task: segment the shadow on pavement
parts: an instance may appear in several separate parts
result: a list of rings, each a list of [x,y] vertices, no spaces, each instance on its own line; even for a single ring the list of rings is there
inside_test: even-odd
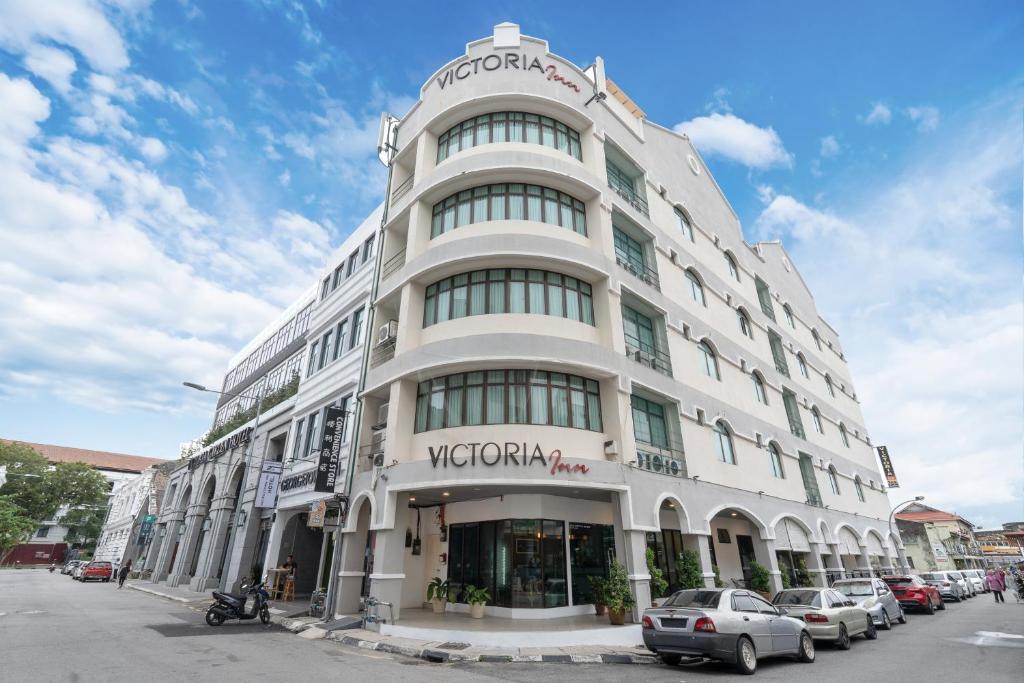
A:
[[[212,627],[202,623],[180,624],[160,624],[150,625],[146,627],[165,637],[200,637],[220,635],[237,635],[253,633],[281,631],[280,627],[273,625],[266,625],[241,622],[232,623],[228,622],[218,627]]]

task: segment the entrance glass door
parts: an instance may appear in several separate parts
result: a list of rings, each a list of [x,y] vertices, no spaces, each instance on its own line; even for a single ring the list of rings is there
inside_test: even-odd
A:
[[[609,556],[614,554],[613,526],[582,523],[569,523],[569,545],[572,586],[572,605],[590,604],[594,603],[594,593],[590,581],[591,577],[606,578],[608,569]]]
[[[749,587],[752,574],[751,573],[750,565],[755,559],[755,555],[751,536],[737,534],[736,537],[737,548],[739,553],[743,576],[745,585]]]

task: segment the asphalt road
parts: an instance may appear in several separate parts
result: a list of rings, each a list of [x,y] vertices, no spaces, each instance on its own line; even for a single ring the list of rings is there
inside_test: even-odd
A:
[[[652,681],[741,680],[727,667],[713,663],[678,667],[615,665],[532,664],[437,664],[346,647],[332,641],[308,641],[274,626],[233,622],[214,630],[203,623],[203,614],[178,603],[103,583],[80,584],[64,576],[37,570],[0,571],[0,682],[54,681],[286,681],[476,681]],[[762,660],[756,679],[798,681],[894,680],[905,681],[1021,681],[1024,670],[1024,604],[995,605],[987,595],[950,607],[934,616],[910,615],[910,623],[879,634],[877,642],[856,640],[848,653],[819,646],[817,661],[808,665],[782,660]],[[1017,635],[1016,639],[987,634],[1000,633]]]

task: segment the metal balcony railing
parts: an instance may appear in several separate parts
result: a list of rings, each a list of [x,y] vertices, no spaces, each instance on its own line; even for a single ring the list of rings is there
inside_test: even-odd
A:
[[[372,350],[370,360],[370,366],[374,368],[394,358],[397,339],[392,336],[390,339],[378,345]]]
[[[385,280],[392,274],[402,267],[405,263],[406,249],[404,248],[398,252],[384,262],[381,267],[381,281]]]
[[[627,201],[634,208],[646,216],[649,216],[649,209],[647,201],[640,194],[636,192],[634,188],[627,185],[613,176],[609,175],[608,178],[609,187],[615,191],[619,196]]]
[[[624,335],[626,347],[626,356],[642,365],[649,367],[661,373],[671,377],[672,373],[670,358],[668,354],[655,348],[647,344],[644,344],[628,335]]]
[[[378,466],[382,467],[386,440],[383,431],[378,432],[374,432],[371,438],[371,442],[363,445],[359,447],[360,460],[367,460]]]
[[[617,264],[647,284],[660,291],[660,281],[657,271],[645,264],[636,262],[616,253],[616,260]]]
[[[395,202],[405,195],[412,188],[414,181],[414,175],[410,175],[407,179],[397,186],[392,192],[391,201]]]
[[[682,450],[671,446],[665,447],[641,442],[637,442],[637,467],[656,473],[682,478],[687,478],[685,456]]]
[[[823,502],[821,498],[820,493],[815,491],[805,491],[806,499],[806,504],[816,507],[823,507]]]

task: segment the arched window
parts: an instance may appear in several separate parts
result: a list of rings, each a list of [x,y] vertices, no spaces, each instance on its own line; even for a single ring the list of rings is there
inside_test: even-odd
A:
[[[837,473],[835,467],[830,465],[828,471],[828,477],[829,483],[832,491],[836,496],[840,495],[840,490],[839,486]]]
[[[783,308],[787,322],[792,329],[795,329],[795,322],[791,308],[788,304],[784,304]]]
[[[751,323],[746,313],[743,309],[737,309],[737,317],[740,330],[743,335],[753,340],[753,335]]]
[[[830,376],[826,374],[825,378],[825,382],[830,396],[835,397],[835,392],[832,380]]]
[[[700,362],[703,373],[712,378],[720,381],[720,375],[716,356],[713,350],[707,342],[702,341],[698,344],[698,348],[700,355]]]
[[[763,405],[768,405],[768,400],[763,379],[757,371],[751,372],[751,377],[756,400]]]
[[[730,433],[728,428],[723,421],[717,421],[713,426],[713,439],[717,458],[722,462],[735,465],[736,461]]]
[[[738,282],[740,282],[740,276],[738,268],[734,258],[730,253],[724,251],[724,256],[730,276],[734,278]]]
[[[865,502],[865,497],[863,489],[861,480],[859,476],[857,476],[854,481],[856,494],[860,502]]]
[[[798,353],[797,356],[799,370],[804,377],[809,379],[809,375],[808,370],[805,359],[802,353]]]
[[[814,426],[815,430],[820,434],[824,434],[823,427],[822,419],[819,411],[817,407],[813,407],[811,413],[812,411],[812,419]]]
[[[781,453],[777,445],[773,443],[769,443],[768,447],[768,451],[770,463],[770,468],[773,476],[782,479],[786,477],[783,469]]]
[[[845,447],[850,448],[850,443],[845,425],[841,424],[840,423],[839,428],[841,438]]]
[[[682,233],[689,238],[690,242],[694,242],[694,234],[692,224],[689,218],[684,211],[678,208],[675,208],[675,213],[679,227]]]
[[[819,334],[816,329],[812,329],[812,335],[817,348],[819,351],[822,350],[821,340]]]
[[[686,276],[690,290],[691,296],[693,300],[703,306],[706,306],[706,300],[703,286],[695,273],[691,270],[686,270]]]

